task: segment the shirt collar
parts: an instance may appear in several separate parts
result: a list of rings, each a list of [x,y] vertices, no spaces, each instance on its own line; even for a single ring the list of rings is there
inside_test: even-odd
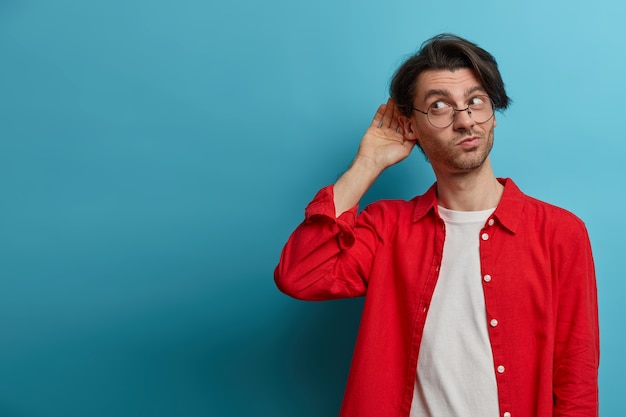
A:
[[[493,215],[505,228],[514,233],[520,221],[524,203],[524,195],[512,180],[508,178],[498,178],[498,180],[504,187],[503,195]],[[430,212],[437,213],[437,206],[436,183],[430,187],[426,193],[421,196],[414,199],[415,203],[412,219],[413,222],[417,222]]]
[[[415,203],[415,207],[413,212],[412,221],[417,222],[423,218],[427,214],[432,210],[436,212],[437,201],[436,188],[436,183],[434,183],[428,190],[424,195],[414,198]]]
[[[506,228],[513,233],[515,233],[522,218],[522,213],[524,209],[525,200],[525,196],[513,181],[509,178],[498,178],[499,182],[504,185],[504,191],[501,199],[494,213],[494,217]]]

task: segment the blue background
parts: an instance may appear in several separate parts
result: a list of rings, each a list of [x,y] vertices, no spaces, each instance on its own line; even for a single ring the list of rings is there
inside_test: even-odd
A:
[[[626,4],[618,1],[450,1],[445,2],[322,0],[311,2],[283,0],[221,2],[145,0],[0,0],[0,417],[61,416],[330,416],[338,413],[359,318],[361,299],[311,304],[290,299],[274,289],[273,270],[288,234],[303,218],[303,208],[319,187],[333,182],[349,164],[378,104],[386,100],[389,78],[402,59],[430,35],[451,31],[477,42],[496,56],[514,106],[499,118],[493,160],[497,175],[514,178],[525,192],[576,212],[588,225],[597,265],[602,335],[601,414],[606,417],[626,414],[624,401],[626,292],[623,257],[626,201],[624,186],[626,67]],[[423,191],[434,181],[429,166],[417,151],[409,159],[385,172],[365,198],[410,197]]]

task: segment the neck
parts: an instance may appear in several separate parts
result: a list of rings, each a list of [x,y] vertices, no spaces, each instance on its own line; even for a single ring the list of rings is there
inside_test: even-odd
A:
[[[489,159],[488,158],[481,167],[468,172],[456,173],[446,173],[444,174],[435,172],[437,180],[437,184],[438,204],[448,209],[462,211],[477,211],[490,209],[496,207],[500,200],[504,189],[503,185],[499,183],[493,172]]]

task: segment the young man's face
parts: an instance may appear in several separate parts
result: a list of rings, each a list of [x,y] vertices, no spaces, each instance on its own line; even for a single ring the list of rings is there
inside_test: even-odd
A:
[[[495,115],[485,122],[475,120],[476,114],[472,116],[466,111],[454,112],[453,122],[447,127],[439,128],[432,125],[425,114],[415,111],[412,115],[402,121],[405,136],[409,139],[418,141],[436,173],[448,174],[468,172],[480,168],[488,158],[494,141]],[[464,109],[477,100],[477,96],[487,96],[485,91],[472,70],[464,68],[455,71],[441,70],[429,70],[420,74],[417,81],[417,89],[413,103],[414,108],[427,112],[433,107],[440,107],[446,103],[457,109]]]

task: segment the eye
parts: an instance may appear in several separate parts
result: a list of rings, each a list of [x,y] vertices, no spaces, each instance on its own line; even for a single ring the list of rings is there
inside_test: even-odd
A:
[[[471,98],[468,103],[468,106],[475,109],[484,107],[487,102],[488,98],[484,96],[478,96]]]
[[[452,107],[452,106],[444,101],[440,100],[438,100],[431,104],[429,108],[429,112],[433,114],[442,114],[448,112],[449,112]]]

